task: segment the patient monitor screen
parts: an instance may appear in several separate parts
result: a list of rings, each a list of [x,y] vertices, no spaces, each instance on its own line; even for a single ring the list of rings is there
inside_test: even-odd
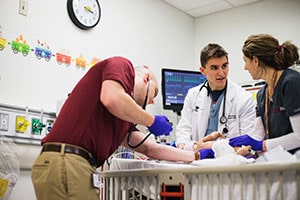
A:
[[[162,71],[162,88],[163,104],[163,108],[172,110],[176,112],[180,112],[183,106],[184,100],[187,93],[189,89],[198,85],[202,83],[206,80],[206,77],[199,72],[197,71],[175,70],[177,69],[167,69],[163,68]]]

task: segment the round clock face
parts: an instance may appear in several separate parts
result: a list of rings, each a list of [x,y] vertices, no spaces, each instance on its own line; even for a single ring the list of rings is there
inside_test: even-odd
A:
[[[101,9],[98,0],[67,0],[67,5],[68,13],[71,19],[75,25],[82,29],[86,30],[94,27],[99,23],[101,15]]]

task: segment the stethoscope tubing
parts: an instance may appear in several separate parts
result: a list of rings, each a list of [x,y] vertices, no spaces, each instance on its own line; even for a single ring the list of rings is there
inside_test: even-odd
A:
[[[223,108],[222,115],[219,120],[221,124],[225,124],[225,127],[227,127],[227,122],[228,120],[226,116],[225,115],[225,108],[226,110],[225,106],[226,102],[227,86],[227,80],[226,83],[224,93],[223,104]],[[199,95],[202,89],[205,88],[207,89],[207,96],[209,96],[210,90],[208,85],[208,81],[206,80],[202,85],[199,90],[195,100],[195,105],[196,105],[196,102]],[[195,106],[195,109],[196,111],[198,107],[199,106]]]

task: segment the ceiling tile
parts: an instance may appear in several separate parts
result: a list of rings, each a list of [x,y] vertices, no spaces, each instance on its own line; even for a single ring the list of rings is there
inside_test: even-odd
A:
[[[178,9],[195,18],[201,16],[218,12],[236,7],[242,6],[244,5],[253,3],[259,1],[264,1],[262,0],[161,0],[168,4]]]
[[[220,2],[220,0],[162,0],[177,8],[183,11],[187,11],[195,8],[207,5],[218,2]]]
[[[235,7],[236,7],[252,3],[259,1],[260,0],[226,0]]]
[[[192,9],[186,12],[190,15],[194,17],[197,17],[209,14],[218,12],[223,10],[227,10],[228,9],[233,8],[233,6],[225,1],[221,1],[216,3]]]

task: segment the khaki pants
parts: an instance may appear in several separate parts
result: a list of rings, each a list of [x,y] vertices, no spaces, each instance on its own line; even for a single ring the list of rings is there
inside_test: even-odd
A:
[[[77,155],[68,153],[66,154],[58,152],[42,152],[38,157],[35,162],[32,168],[32,172],[31,176],[34,187],[37,200],[85,200],[83,199],[92,200],[100,200],[100,192],[99,188],[93,187],[92,176],[96,169],[89,164],[87,160]]]

